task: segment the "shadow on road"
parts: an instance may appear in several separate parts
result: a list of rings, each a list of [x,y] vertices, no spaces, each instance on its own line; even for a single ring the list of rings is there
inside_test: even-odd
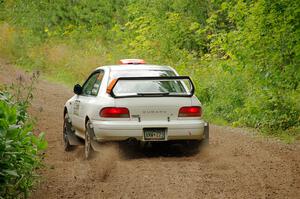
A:
[[[123,142],[119,144],[120,151],[122,158],[127,159],[151,158],[158,157],[188,157],[196,155],[204,147],[202,146],[194,146],[183,144],[176,143],[176,144],[172,143],[168,143],[164,142],[160,143],[151,143],[145,145],[137,144],[132,144],[124,142]]]

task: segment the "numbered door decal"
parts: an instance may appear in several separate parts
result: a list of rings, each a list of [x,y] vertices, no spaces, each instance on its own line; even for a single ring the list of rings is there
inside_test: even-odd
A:
[[[75,100],[74,106],[72,107],[74,107],[73,112],[73,114],[79,116],[79,112],[80,102],[79,100]]]

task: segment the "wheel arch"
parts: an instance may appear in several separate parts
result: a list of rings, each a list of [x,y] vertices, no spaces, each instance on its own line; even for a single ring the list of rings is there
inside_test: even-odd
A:
[[[65,105],[63,115],[64,117],[66,113],[68,113],[67,107]]]
[[[87,115],[85,118],[85,126],[89,120],[90,121],[89,117]]]
[[[90,116],[86,116],[85,119],[85,130],[87,127],[87,122],[90,121],[91,122],[90,118],[88,117]],[[95,137],[94,130],[93,131],[93,126],[90,122],[91,134],[92,135],[90,136]]]

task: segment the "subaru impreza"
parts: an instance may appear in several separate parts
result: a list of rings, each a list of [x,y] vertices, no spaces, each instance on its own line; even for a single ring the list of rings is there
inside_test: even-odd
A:
[[[64,121],[63,132],[64,148],[67,151],[78,142],[77,139],[84,140],[85,157],[89,158],[94,142],[99,143],[109,141],[119,141],[134,140],[145,143],[152,142],[170,142],[174,141],[188,144],[193,143],[207,142],[209,137],[208,124],[202,118],[202,106],[195,94],[194,84],[189,76],[180,76],[172,67],[147,64],[142,59],[125,59],[120,61],[120,64],[104,66],[96,68],[89,76],[82,86],[77,83],[74,87],[74,91],[75,95],[68,100],[64,107]]]

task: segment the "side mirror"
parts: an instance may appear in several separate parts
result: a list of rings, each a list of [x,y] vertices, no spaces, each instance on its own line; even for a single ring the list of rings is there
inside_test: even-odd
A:
[[[73,90],[75,94],[80,95],[82,92],[82,87],[78,84],[75,85]]]

